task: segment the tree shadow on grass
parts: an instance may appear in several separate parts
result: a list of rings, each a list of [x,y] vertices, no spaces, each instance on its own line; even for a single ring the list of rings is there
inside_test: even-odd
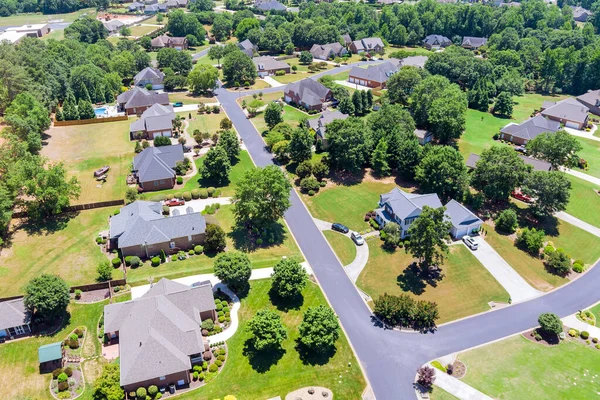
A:
[[[289,298],[284,298],[279,296],[273,288],[270,288],[269,295],[270,301],[279,311],[286,312],[290,310],[299,310],[304,303],[304,298],[302,294],[299,294],[293,297]]]
[[[272,366],[276,365],[286,352],[286,350],[280,347],[273,349],[259,351],[254,346],[254,340],[249,337],[244,344],[243,355],[247,357],[251,366],[256,372],[265,373],[269,371]]]
[[[553,216],[542,217],[538,217],[532,213],[529,209],[516,209],[518,215],[519,225],[522,227],[534,228],[538,229],[543,229],[546,235],[555,237],[559,235],[558,227],[559,223],[558,219]]]
[[[330,174],[330,180],[334,183],[339,185],[348,186],[358,185],[358,184],[362,183],[366,173],[365,169],[363,169],[358,173],[353,174],[348,172],[335,172]]]
[[[334,357],[338,349],[334,346],[329,347],[320,352],[317,352],[313,350],[308,348],[304,345],[297,339],[295,348],[299,355],[300,359],[304,365],[309,365],[313,366],[318,365],[325,365],[329,362],[332,357]]]
[[[62,214],[46,218],[42,220],[27,219],[18,227],[24,230],[29,235],[48,235],[62,230],[66,228],[70,220],[78,216],[80,212],[67,212]]]
[[[404,270],[397,278],[397,282],[399,286],[403,291],[412,293],[418,295],[424,293],[426,287],[429,285],[435,288],[440,280],[443,278],[443,274],[439,268],[426,272],[415,262],[414,262],[407,266]]]
[[[232,227],[232,231],[226,235],[233,240],[235,249],[247,252],[252,252],[262,248],[267,248],[279,246],[284,242],[287,237],[285,229],[282,223],[276,222],[264,228],[259,229],[259,233],[255,232],[247,226],[242,224],[236,224]]]

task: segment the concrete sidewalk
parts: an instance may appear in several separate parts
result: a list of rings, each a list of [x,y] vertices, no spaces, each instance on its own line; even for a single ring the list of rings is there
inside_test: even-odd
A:
[[[600,179],[590,175],[574,170],[563,167],[560,167],[560,171],[561,170],[566,173],[576,177],[587,181],[596,185],[600,186]]]
[[[571,328],[576,329],[580,331],[586,331],[590,333],[590,338],[600,338],[600,328],[586,323],[578,319],[575,314],[566,317],[562,319],[563,324]]]
[[[563,129],[573,136],[575,136],[595,141],[600,141],[600,137],[598,137],[594,136],[594,134],[597,129],[597,125],[593,125],[593,128],[588,132],[584,130],[578,130],[573,128],[565,127]]]
[[[521,302],[535,298],[543,294],[529,285],[482,237],[474,237],[479,246],[478,250],[470,251],[504,288],[509,294],[513,303]]]
[[[272,87],[277,87],[286,86],[286,84],[281,83],[276,80],[270,76],[265,76],[261,78],[263,79],[262,80],[269,84]]]
[[[577,218],[567,213],[563,212],[558,212],[553,214],[558,218],[569,223],[594,235],[600,238],[600,228],[599,228]]]
[[[433,367],[436,377],[434,385],[437,386],[456,397],[462,400],[494,400],[488,396],[458,379],[451,376]]]
[[[359,90],[372,90],[372,88],[358,84],[343,80],[336,80],[335,83],[354,89]]]

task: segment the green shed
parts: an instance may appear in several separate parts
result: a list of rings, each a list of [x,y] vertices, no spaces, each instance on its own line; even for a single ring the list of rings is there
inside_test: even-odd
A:
[[[38,355],[40,367],[41,372],[54,370],[54,369],[63,367],[63,353],[62,342],[56,342],[39,347],[38,351]]]

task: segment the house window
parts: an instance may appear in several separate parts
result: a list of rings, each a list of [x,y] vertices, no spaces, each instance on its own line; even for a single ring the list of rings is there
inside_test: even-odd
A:
[[[192,241],[192,236],[190,235],[188,235],[188,241],[192,242],[190,241]]]
[[[153,184],[155,187],[158,186],[158,182],[156,181],[154,181]]]
[[[173,241],[172,240],[169,244],[169,246],[171,249],[175,248],[175,242]]]
[[[166,377],[164,376],[162,376],[158,378],[160,379],[158,380],[162,381],[166,380]]]
[[[15,328],[15,332],[17,335],[21,335],[25,333],[25,328],[24,330],[23,326],[16,326]]]

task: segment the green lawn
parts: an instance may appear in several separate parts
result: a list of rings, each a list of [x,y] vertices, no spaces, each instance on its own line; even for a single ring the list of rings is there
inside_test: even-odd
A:
[[[220,398],[230,394],[240,399],[261,400],[277,396],[284,398],[287,393],[305,386],[323,386],[332,390],[335,399],[359,399],[365,386],[365,382],[358,364],[344,335],[337,341],[335,354],[326,363],[318,364],[307,360],[303,361],[296,349],[297,329],[302,320],[302,316],[308,307],[328,304],[317,285],[310,282],[303,292],[303,302],[299,309],[292,309],[286,312],[280,311],[270,302],[268,293],[271,286],[271,280],[251,281],[251,288],[248,296],[242,300],[239,313],[240,325],[235,335],[228,342],[228,358],[224,368],[217,378],[200,389],[182,395],[180,399],[207,399]],[[257,311],[262,309],[272,309],[280,314],[288,333],[288,338],[282,343],[283,353],[276,355],[272,354],[255,356],[251,361],[244,351],[245,345],[250,336],[245,331],[247,321],[254,316]]]
[[[297,127],[301,120],[305,120],[312,116],[298,109],[288,105],[284,104],[282,113],[283,121],[289,124],[293,127]],[[262,133],[268,129],[267,125],[264,120],[264,112],[260,111],[254,118],[250,119],[258,131]],[[263,97],[263,102],[267,102],[266,96]]]
[[[565,211],[570,214],[586,222],[595,226],[600,227],[600,213],[596,212],[591,212],[591,210],[600,210],[600,196],[594,190],[600,190],[600,187],[599,187],[589,182],[570,175],[565,176],[570,180],[572,187],[570,199]]]
[[[493,344],[460,354],[459,359],[467,366],[467,373],[463,381],[495,399],[590,399],[598,397],[598,382],[591,376],[598,373],[600,362],[600,351],[569,340],[563,341],[560,345],[548,347],[534,343],[519,335]]]
[[[435,301],[438,305],[440,316],[438,323],[447,322],[485,311],[490,309],[488,301],[507,302],[509,298],[508,294],[493,277],[470,252],[465,246],[461,245],[450,246],[450,252],[442,269],[445,276],[434,286],[423,281],[410,266],[414,260],[403,248],[392,252],[385,251],[381,246],[382,242],[377,238],[369,238],[367,242],[369,249],[369,261],[357,281],[357,285],[374,299],[385,293],[397,295],[401,293],[407,293],[420,300]]]
[[[53,30],[48,34],[42,37],[41,39],[46,41],[47,40],[53,39],[58,40],[63,40],[64,38],[64,29],[55,29],[57,30]]]
[[[434,386],[433,391],[430,395],[430,399],[433,400],[459,400],[459,398],[454,396],[451,394],[436,386]]]
[[[295,242],[289,233],[286,225],[281,220],[277,226],[280,231],[280,241],[272,246],[264,245],[258,248],[248,248],[245,241],[246,233],[234,230],[234,217],[231,205],[226,205],[221,207],[214,216],[207,216],[207,219],[215,219],[227,234],[227,250],[235,249],[245,251],[250,259],[254,268],[273,267],[283,256],[303,258]],[[171,262],[153,268],[149,262],[136,269],[128,269],[127,275],[128,283],[133,284],[146,284],[149,277],[154,277],[155,281],[161,277],[167,277],[171,279],[187,275],[208,273],[212,272],[214,256],[203,255],[191,257],[183,261]]]
[[[108,217],[113,214],[117,207],[109,207],[83,211],[71,214],[72,218],[68,219],[66,214],[64,221],[55,220],[42,228],[34,227],[18,228],[10,238],[10,245],[0,253],[0,292],[5,296],[10,296],[22,293],[22,289],[30,279],[44,273],[50,273],[59,275],[71,285],[94,283],[97,277],[96,266],[106,258],[94,241],[98,233],[108,228]],[[116,279],[121,278],[119,270],[115,270],[112,276]]]
[[[187,130],[191,137],[193,136],[193,132],[197,129],[203,132],[209,132],[211,135],[217,132],[220,128],[220,121],[228,117],[223,111],[217,114],[211,113],[198,114],[195,112],[181,112],[177,114],[187,119],[190,113],[192,114],[192,118],[190,121],[188,118],[189,126]]]
[[[133,119],[121,121],[95,124],[58,127],[51,127],[46,133],[49,137],[46,144],[42,149],[41,153],[52,161],[57,162],[64,162],[69,173],[77,177],[82,188],[80,197],[72,203],[78,204],[119,199],[123,199],[126,189],[126,177],[130,172],[134,154],[134,143],[129,138],[129,126]],[[101,184],[94,179],[93,172],[104,165],[110,165],[110,169],[106,183]]]
[[[82,356],[90,359],[83,362],[83,370],[86,382],[86,388],[80,399],[92,399],[92,388],[93,382],[100,373],[102,366],[106,361],[102,357],[94,358],[101,354],[101,345],[96,336],[96,325],[107,302],[85,305],[71,303],[68,309],[70,317],[66,325],[55,334],[48,336],[33,337],[15,341],[8,342],[0,346],[0,385],[3,389],[3,397],[14,399],[47,399],[52,398],[49,392],[48,386],[51,378],[50,374],[40,375],[38,368],[38,348],[42,345],[64,340],[71,331],[80,326],[85,326],[87,330],[86,338],[82,349]],[[130,294],[115,297],[115,301],[124,301],[130,299]],[[19,376],[20,384],[15,381],[15,376]]]
[[[374,181],[364,181],[360,183],[347,185],[342,184],[327,188],[322,188],[314,197],[304,196],[303,198],[313,217],[330,222],[337,222],[342,223],[351,229],[357,231],[364,231],[368,226],[364,220],[364,216],[367,212],[376,208],[379,200],[379,195],[388,192],[396,186],[394,183],[385,183]]]
[[[590,308],[590,311],[595,315],[596,319],[596,326],[600,326],[600,303],[599,303],[594,306],[595,307]]]
[[[578,137],[576,138],[582,146],[582,150],[577,154],[582,158],[588,161],[589,170],[583,170],[577,169],[580,171],[586,173],[595,177],[600,177],[600,142],[588,139]]]
[[[567,283],[568,279],[549,272],[541,259],[532,256],[515,246],[513,237],[500,234],[487,225],[486,241],[491,244],[498,253],[530,284],[539,290],[547,291]],[[597,238],[581,229],[562,221],[557,221],[556,231],[546,230],[547,235],[546,240],[552,241],[556,247],[562,248],[574,259],[581,259],[587,264],[593,264],[600,256],[600,249],[597,245]]]
[[[174,92],[168,92],[170,102],[173,103],[177,102],[181,102],[185,105],[188,104],[211,103],[216,103],[217,99],[213,96],[204,96],[200,95],[198,96],[194,95],[190,92],[186,91],[178,91]],[[193,115],[197,116],[201,116],[201,114],[193,113]]]
[[[303,79],[308,78],[316,73],[309,72],[308,67],[309,64],[302,64],[299,62],[299,58],[290,58],[292,59],[281,60],[289,64],[291,68],[295,65],[297,67],[297,71],[287,74],[283,76],[273,76],[271,77],[281,83],[285,83],[285,84],[298,81]],[[327,68],[321,69],[317,72],[322,72],[333,68],[332,64],[327,63]],[[312,62],[317,63],[322,61],[316,59]]]
[[[138,38],[149,34],[159,29],[161,29],[161,25],[150,25],[145,22],[144,21],[144,25],[130,27],[131,31],[131,36],[136,37]]]
[[[26,13],[12,15],[7,17],[0,17],[0,24],[3,26],[16,26],[28,24],[35,24],[46,23],[51,20],[54,21],[61,20],[61,22],[70,22],[74,21],[82,15],[86,14],[90,16],[95,16],[97,12],[94,8],[85,8],[72,13],[56,14]]]
[[[328,231],[323,232],[326,238],[340,260],[343,266],[345,266],[351,263],[356,257],[357,251],[356,246],[352,240],[346,236],[340,233],[333,231]]]
[[[346,71],[331,75],[333,79],[334,80],[338,80],[347,81],[349,78],[349,71]]]

